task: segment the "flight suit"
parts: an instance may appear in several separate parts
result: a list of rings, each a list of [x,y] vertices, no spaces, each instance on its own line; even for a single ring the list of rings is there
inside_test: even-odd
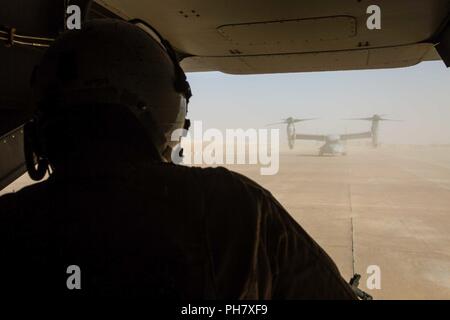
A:
[[[11,294],[28,295],[143,296],[174,299],[356,299],[351,287],[344,281],[334,263],[324,251],[293,219],[268,191],[246,177],[223,168],[193,168],[168,164],[142,162],[126,166],[105,165],[94,169],[74,168],[65,174],[53,174],[48,180],[0,197],[0,231],[2,290]],[[81,289],[68,289],[67,280],[71,274],[67,268],[74,265],[80,268]]]

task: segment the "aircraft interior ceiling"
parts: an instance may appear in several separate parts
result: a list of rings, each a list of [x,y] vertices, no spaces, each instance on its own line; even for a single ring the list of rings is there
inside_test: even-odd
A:
[[[286,0],[282,1],[251,1],[225,0],[207,1],[203,0],[189,1],[178,0],[145,2],[137,0],[99,0],[98,2],[126,19],[139,18],[148,22],[173,44],[184,57],[182,64],[186,71],[211,71],[216,70],[233,74],[245,74],[381,68],[410,66],[425,60],[441,59],[434,48],[436,39],[446,20],[449,10],[449,2],[445,0],[419,1],[393,1],[383,0],[376,3],[381,9],[382,19],[381,30],[369,30],[366,25],[368,15],[367,8],[372,2],[351,0],[335,1],[331,0],[313,1]]]

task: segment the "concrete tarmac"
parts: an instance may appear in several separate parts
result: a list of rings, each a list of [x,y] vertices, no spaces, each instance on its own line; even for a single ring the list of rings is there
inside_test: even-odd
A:
[[[244,166],[230,166],[230,169],[244,173],[271,191],[296,220],[332,257],[346,279],[350,279],[353,273],[361,274],[360,288],[366,291],[376,299],[450,299],[450,147],[406,146],[383,146],[378,149],[363,147],[348,148],[348,156],[317,156],[317,148],[304,148],[297,146],[294,150],[282,154],[280,158],[280,172],[273,176],[260,176],[258,167]],[[378,265],[381,276],[378,284],[372,276],[375,269]],[[368,290],[367,283],[368,278],[370,282]]]

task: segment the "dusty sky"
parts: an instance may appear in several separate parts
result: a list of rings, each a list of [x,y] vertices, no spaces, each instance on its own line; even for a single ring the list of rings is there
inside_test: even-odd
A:
[[[192,120],[202,120],[205,128],[212,127],[222,130],[229,128],[262,128],[268,123],[291,116],[296,117],[318,117],[321,119],[297,125],[297,132],[329,134],[368,130],[371,123],[360,121],[343,121],[342,118],[371,116],[375,113],[386,114],[393,119],[399,119],[403,122],[382,122],[380,133],[380,142],[387,144],[450,144],[450,70],[447,70],[442,61],[422,63],[413,67],[397,69],[329,72],[258,75],[229,75],[217,72],[199,73],[189,73],[188,77],[194,94],[190,104],[188,117]],[[280,137],[285,140],[284,127],[280,126]]]

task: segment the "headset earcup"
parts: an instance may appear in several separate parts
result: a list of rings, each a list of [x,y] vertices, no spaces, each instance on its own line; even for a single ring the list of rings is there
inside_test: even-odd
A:
[[[37,181],[42,180],[45,176],[48,170],[48,161],[42,158],[37,154],[36,141],[37,138],[36,133],[36,124],[34,121],[30,121],[25,124],[24,129],[24,152],[26,167],[29,175],[32,180]],[[37,160],[37,168],[36,165],[36,158]]]

